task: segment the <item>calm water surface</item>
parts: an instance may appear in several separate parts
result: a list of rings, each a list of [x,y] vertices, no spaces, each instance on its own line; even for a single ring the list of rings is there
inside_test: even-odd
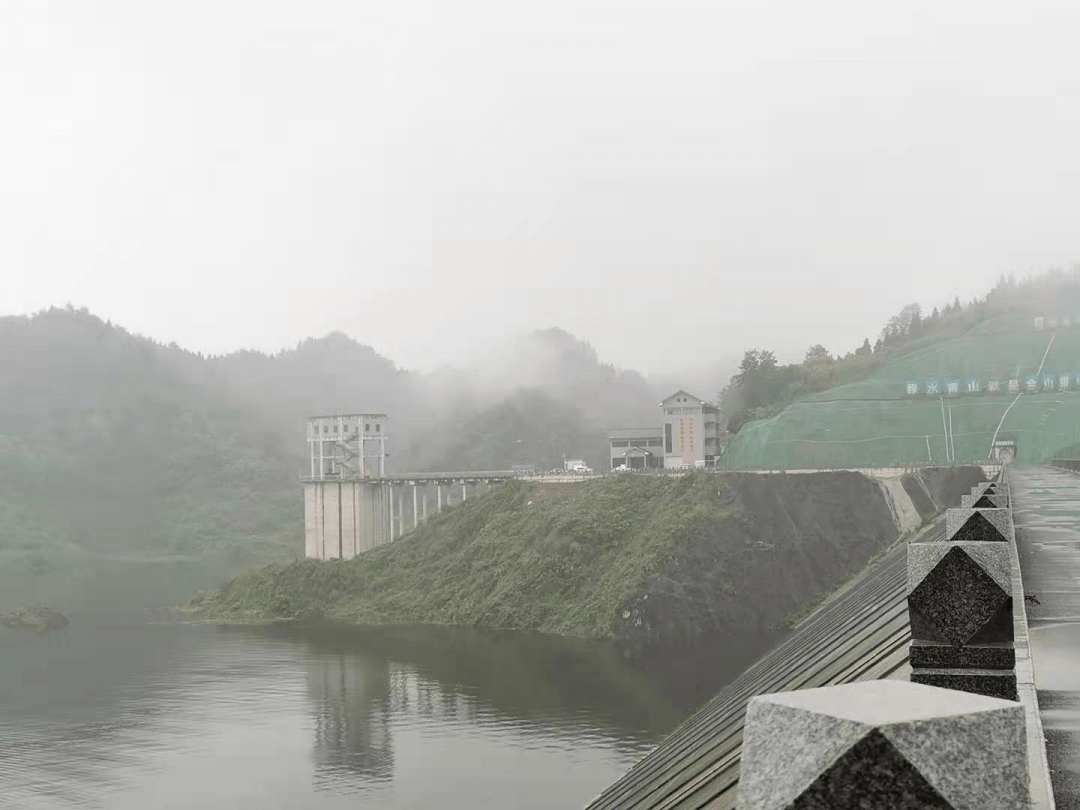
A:
[[[581,807],[647,752],[703,699],[743,668],[756,651],[729,658],[725,673],[682,684],[632,669],[608,646],[528,634],[479,632],[452,628],[337,629],[229,628],[175,624],[86,625],[76,621],[62,632],[42,637],[0,634],[0,808],[374,808]]]

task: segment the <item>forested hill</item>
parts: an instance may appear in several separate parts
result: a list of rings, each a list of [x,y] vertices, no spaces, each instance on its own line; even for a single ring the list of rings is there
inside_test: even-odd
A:
[[[602,364],[588,346],[557,329],[522,338],[545,363],[540,376],[501,374],[502,386],[485,385],[483,376],[452,369],[424,375],[404,370],[340,332],[273,355],[245,351],[212,359],[132,334],[82,310],[51,309],[32,316],[0,318],[0,588],[13,581],[27,594],[35,577],[62,591],[66,573],[101,566],[197,562],[198,574],[226,575],[260,561],[292,556],[301,550],[302,508],[296,476],[306,460],[303,421],[308,414],[341,411],[385,411],[392,416],[391,469],[502,468],[518,460],[553,465],[567,453],[602,463],[609,420],[602,410],[615,398],[630,421],[654,417],[656,397],[640,376]]]
[[[981,462],[988,459],[994,438],[1016,441],[1020,463],[1035,463],[1073,449],[1080,437],[1080,275],[1074,273],[1040,276],[1020,284],[1004,280],[986,296],[962,307],[958,301],[924,319],[914,307],[891,321],[873,348],[869,345],[847,357],[832,357],[821,347],[813,347],[802,365],[780,367],[759,352],[748,353],[742,372],[727,391],[729,401],[752,405],[739,411],[733,426],[738,430],[722,461],[730,469],[769,467],[799,468],[854,467],[922,463]]]

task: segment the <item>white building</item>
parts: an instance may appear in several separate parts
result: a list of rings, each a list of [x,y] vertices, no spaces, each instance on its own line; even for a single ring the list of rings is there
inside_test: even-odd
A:
[[[663,447],[665,468],[676,468],[684,466],[704,467],[712,465],[721,452],[720,436],[724,428],[721,409],[680,389],[660,403],[663,415]]]

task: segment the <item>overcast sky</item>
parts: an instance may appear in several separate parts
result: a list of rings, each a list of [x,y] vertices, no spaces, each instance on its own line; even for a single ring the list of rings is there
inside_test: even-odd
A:
[[[339,328],[412,369],[463,360],[484,345],[525,329],[558,325],[587,340],[610,362],[647,371],[703,363],[761,345],[793,360],[813,341],[847,352],[911,299],[926,306],[983,293],[1001,272],[1027,273],[1080,258],[1080,4],[996,2],[765,2],[597,0],[257,1],[5,0],[0,18],[0,313],[20,313],[69,302],[160,340],[215,354],[244,347],[273,351]]]

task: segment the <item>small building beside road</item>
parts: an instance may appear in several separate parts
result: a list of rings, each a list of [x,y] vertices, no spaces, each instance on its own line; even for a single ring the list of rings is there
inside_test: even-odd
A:
[[[664,467],[663,440],[663,428],[638,428],[614,429],[609,432],[610,458],[610,469],[614,470],[620,467],[627,467],[633,469],[660,468]]]

